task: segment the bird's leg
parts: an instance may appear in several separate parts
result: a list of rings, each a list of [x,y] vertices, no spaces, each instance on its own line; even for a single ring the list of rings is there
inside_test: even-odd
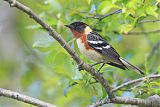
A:
[[[98,62],[95,63],[90,65],[92,67],[101,63],[104,63],[103,59],[102,61]]]
[[[103,67],[105,64],[104,62],[98,70],[99,73],[100,71]]]

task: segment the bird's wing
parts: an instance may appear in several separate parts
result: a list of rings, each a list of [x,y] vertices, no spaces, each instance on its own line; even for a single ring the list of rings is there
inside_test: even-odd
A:
[[[87,41],[90,46],[95,50],[101,54],[105,57],[107,58],[105,59],[109,59],[110,63],[113,63],[124,66],[122,62],[121,62],[119,58],[120,58],[120,56],[112,46],[108,43],[107,42],[106,40],[102,38],[99,34],[93,31],[91,32],[87,35]]]

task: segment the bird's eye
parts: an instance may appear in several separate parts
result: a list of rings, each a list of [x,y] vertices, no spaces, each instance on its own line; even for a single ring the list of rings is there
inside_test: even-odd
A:
[[[85,27],[81,25],[80,26],[76,26],[75,29],[75,30],[79,32],[83,32]]]

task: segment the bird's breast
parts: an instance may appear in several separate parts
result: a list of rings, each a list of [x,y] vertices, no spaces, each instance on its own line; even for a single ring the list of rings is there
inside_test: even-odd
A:
[[[88,41],[81,39],[83,38],[79,38],[75,41],[77,41],[77,44],[80,51],[83,55],[91,60],[96,61],[94,62],[99,62],[103,60],[103,56],[102,56],[97,52],[93,49],[91,48],[90,47],[87,42]]]

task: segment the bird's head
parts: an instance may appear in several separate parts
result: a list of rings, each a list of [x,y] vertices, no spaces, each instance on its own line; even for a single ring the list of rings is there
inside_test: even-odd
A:
[[[77,38],[83,35],[83,34],[87,34],[92,31],[90,27],[85,23],[78,21],[76,22],[74,22],[68,25],[64,25],[67,27],[71,30],[75,37]]]

